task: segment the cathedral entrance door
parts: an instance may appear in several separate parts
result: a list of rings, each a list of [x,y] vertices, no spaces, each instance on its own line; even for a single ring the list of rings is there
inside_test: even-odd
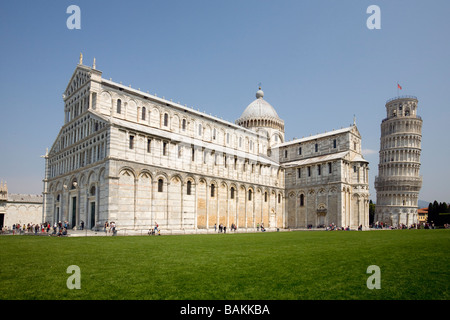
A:
[[[55,221],[57,224],[60,220],[60,207],[56,207],[56,214]]]
[[[77,197],[72,197],[72,215],[70,223],[71,228],[73,228],[76,224],[76,203]]]
[[[91,202],[90,205],[90,226],[91,228],[95,227],[95,202]]]
[[[321,227],[325,225],[325,215],[321,214],[318,214],[318,226],[322,226]]]
[[[276,215],[272,214],[271,213],[269,223],[269,227],[275,227],[276,225],[276,221],[275,216]]]
[[[317,226],[320,227],[324,227],[326,219],[325,219],[327,212],[326,206],[324,204],[320,204],[318,207],[317,212]]]
[[[276,217],[274,209],[272,207],[269,219],[269,227],[276,227]]]

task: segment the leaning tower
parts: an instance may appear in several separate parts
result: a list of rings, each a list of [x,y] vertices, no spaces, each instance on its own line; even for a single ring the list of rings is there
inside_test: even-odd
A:
[[[410,96],[403,96],[391,99],[386,102],[387,117],[381,122],[381,132],[378,175],[375,179],[375,187],[377,195],[375,220],[395,227],[401,224],[408,226],[417,222],[418,198],[422,183],[422,178],[419,174],[420,163],[421,143],[422,119],[417,115],[418,101],[416,97]]]

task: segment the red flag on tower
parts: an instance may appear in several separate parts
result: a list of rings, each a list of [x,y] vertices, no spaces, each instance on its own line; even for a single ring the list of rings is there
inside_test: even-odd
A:
[[[399,87],[397,88],[401,90],[403,88],[398,84],[396,85]]]

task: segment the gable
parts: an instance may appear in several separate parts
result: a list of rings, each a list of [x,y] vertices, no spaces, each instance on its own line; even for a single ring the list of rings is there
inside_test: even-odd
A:
[[[359,130],[358,130],[356,125],[353,125],[351,132],[357,136],[357,137],[361,138],[361,134],[360,134]]]
[[[65,90],[63,95],[64,99],[68,98],[70,96],[80,88],[86,84],[88,82],[89,82],[91,77],[90,68],[85,66],[79,65],[75,70]]]
[[[76,120],[69,123],[63,126],[60,130],[57,137],[49,151],[48,155],[52,155],[56,154],[64,149],[76,144],[81,140],[93,134],[108,124],[108,120],[103,116],[91,110],[87,110],[84,115]],[[76,133],[77,129],[79,137],[75,142],[72,135]],[[91,126],[88,131],[86,126]],[[79,130],[79,129],[84,126],[83,130]],[[80,135],[80,132],[85,133]]]

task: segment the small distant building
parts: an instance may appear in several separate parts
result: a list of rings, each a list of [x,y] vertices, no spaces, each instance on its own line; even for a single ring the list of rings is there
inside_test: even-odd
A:
[[[425,223],[427,222],[428,214],[428,209],[427,207],[425,208],[418,209],[418,221],[421,225],[421,223]]]
[[[0,227],[2,230],[5,226],[10,230],[14,224],[26,225],[29,224],[38,224],[42,223],[43,197],[42,195],[19,194],[8,194],[7,184],[2,182],[0,185]]]

